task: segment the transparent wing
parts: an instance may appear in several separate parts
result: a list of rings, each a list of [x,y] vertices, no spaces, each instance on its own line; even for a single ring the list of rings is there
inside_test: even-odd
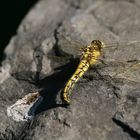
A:
[[[136,45],[140,45],[140,41],[138,40],[133,40],[131,41],[118,41],[110,43],[105,42],[106,47],[104,48],[116,48],[116,49],[120,47],[125,47],[129,46],[133,45],[131,46]]]
[[[59,39],[59,45],[58,43],[59,48],[59,52],[63,55],[69,55],[75,57],[80,57],[82,48],[86,47],[87,43],[85,42],[81,39],[74,36],[67,35],[61,34],[58,35]]]
[[[104,65],[100,65],[98,68],[98,73],[99,71],[100,75],[105,76],[103,75],[108,75],[113,78],[118,79],[123,79],[133,82],[139,83],[140,81],[140,63],[136,61],[128,62],[120,62],[114,61],[116,62],[110,62]]]
[[[121,42],[109,44],[106,44],[106,46],[103,50],[102,53],[104,57],[104,60],[109,61],[118,61],[127,62],[137,60],[135,61],[140,61],[140,53],[139,55],[140,49],[140,42],[138,41],[132,41],[128,42]]]

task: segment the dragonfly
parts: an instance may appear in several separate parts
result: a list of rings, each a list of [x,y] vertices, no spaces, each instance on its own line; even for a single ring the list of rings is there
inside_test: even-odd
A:
[[[140,51],[140,42],[138,41],[123,42],[119,43],[106,44],[103,42],[99,40],[94,40],[88,45],[83,47],[83,45],[74,41],[75,45],[74,49],[76,50],[77,48],[81,51],[80,60],[80,61],[75,71],[68,81],[66,83],[62,93],[62,100],[64,104],[69,105],[70,105],[70,97],[73,89],[75,85],[78,81],[85,73],[89,68],[94,66],[95,65],[100,61],[106,63],[104,64],[108,65],[112,63],[119,63],[124,65],[125,67],[123,71],[123,74],[118,75],[118,76],[126,78],[129,80],[133,80],[138,82],[140,80],[139,78],[140,76],[138,76],[140,71],[140,61],[139,63],[140,57],[139,53]],[[64,36],[64,41],[68,42],[65,44],[70,44],[71,42],[65,37]],[[73,55],[78,54],[77,52],[71,51],[72,52],[67,51]],[[134,76],[132,76],[132,72],[135,72]],[[73,43],[72,46],[74,46]],[[78,56],[79,55],[75,56],[78,57]],[[100,57],[104,56],[103,57],[103,58]]]
[[[70,100],[69,97],[72,89],[74,85],[78,80],[78,78],[79,80],[81,76],[82,77],[85,72],[89,69],[89,67],[95,64],[98,58],[101,54],[101,49],[105,47],[104,43],[99,40],[93,40],[87,47],[83,48],[82,49],[82,54],[80,60],[80,62],[76,70],[72,76],[68,81],[66,84],[66,85],[63,92],[63,97],[62,95],[63,102],[67,103],[65,104],[70,104]]]

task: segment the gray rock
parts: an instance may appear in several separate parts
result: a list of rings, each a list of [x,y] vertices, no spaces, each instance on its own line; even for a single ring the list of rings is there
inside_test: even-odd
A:
[[[5,140],[19,139],[28,140],[36,140],[40,139],[45,140],[85,140],[139,140],[140,138],[140,87],[140,45],[139,41],[140,35],[140,17],[139,2],[127,0],[104,0],[100,1],[90,0],[86,1],[82,0],[75,1],[61,0],[41,0],[35,5],[23,20],[18,30],[17,35],[12,38],[5,50],[6,57],[2,64],[0,75],[0,116],[1,120],[0,127],[0,139]],[[80,48],[89,44],[94,39],[98,39],[104,41],[107,47],[103,50],[101,60],[97,65],[89,70],[81,80],[77,83],[72,91],[71,104],[68,108],[63,107],[61,103],[60,94],[63,89],[66,82],[75,70],[80,56]],[[7,108],[29,93],[39,91],[43,99],[35,111],[35,116],[27,122],[16,122],[10,117],[6,113]]]

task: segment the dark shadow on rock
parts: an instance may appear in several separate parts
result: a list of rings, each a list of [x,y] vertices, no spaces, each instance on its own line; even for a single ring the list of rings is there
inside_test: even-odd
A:
[[[39,104],[37,107],[35,104],[35,111],[29,111],[30,114],[28,115],[33,115],[31,114],[32,112],[34,116],[35,115],[42,112],[52,108],[60,107],[64,107],[63,103],[61,103],[57,104],[56,101],[57,94],[61,92],[61,91],[64,87],[66,82],[71,76],[74,72],[79,62],[79,60],[75,59],[69,63],[65,65],[58,68],[57,67],[57,72],[37,82],[36,85],[40,90],[41,88],[40,94],[43,98],[43,99]],[[31,109],[33,109],[32,107]]]
[[[113,122],[122,128],[124,132],[128,133],[131,137],[137,140],[140,140],[140,134],[136,131],[132,129],[134,128],[132,128],[126,124],[122,122],[121,121],[114,118],[112,118]]]

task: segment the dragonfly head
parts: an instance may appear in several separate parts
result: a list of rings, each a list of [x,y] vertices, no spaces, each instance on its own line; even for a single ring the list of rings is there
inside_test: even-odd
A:
[[[98,40],[94,40],[91,42],[91,46],[93,46],[95,50],[97,50],[101,51],[101,49],[105,47],[105,45],[102,41]]]

